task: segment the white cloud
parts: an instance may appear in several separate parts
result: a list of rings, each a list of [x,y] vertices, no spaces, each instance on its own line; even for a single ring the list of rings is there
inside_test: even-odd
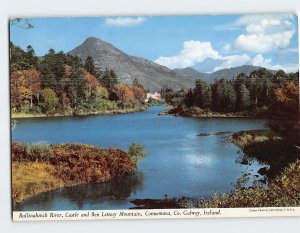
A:
[[[276,20],[285,21],[288,23],[292,24],[296,22],[296,16],[292,14],[280,14],[276,13],[274,14],[253,14],[245,15],[240,17],[236,20],[235,21],[228,24],[219,25],[214,28],[216,30],[226,30],[224,31],[233,30],[239,30],[250,24],[259,24],[262,20],[266,19],[267,20]]]
[[[296,72],[299,68],[298,64],[289,64],[281,65],[273,64],[271,58],[265,58],[261,53],[257,53],[253,58],[251,55],[244,53],[243,54],[223,55],[214,49],[210,41],[205,42],[199,41],[191,40],[183,42],[183,47],[181,51],[177,54],[173,56],[165,57],[167,56],[161,56],[153,62],[155,62],[161,65],[166,66],[172,69],[177,68],[181,68],[192,67],[196,65],[200,68],[202,64],[205,64],[206,59],[211,59],[215,61],[214,69],[212,67],[212,72],[217,70],[235,67],[244,65],[248,65],[261,66],[270,69],[275,70],[282,69],[286,72]],[[252,32],[255,31],[263,31],[269,24],[278,26],[279,22],[275,20],[273,21],[266,21],[261,23],[260,27],[255,27],[257,28],[251,26],[248,30]],[[287,49],[283,50],[286,51]]]
[[[235,55],[220,57],[220,59],[224,61],[223,62],[220,66],[215,67],[214,71],[221,70],[219,69],[224,69],[233,67],[240,66],[247,64],[251,61],[251,57],[246,54],[241,54],[243,55]]]
[[[265,68],[270,67],[272,59],[270,58],[265,58],[260,54],[257,55],[253,58],[252,63],[254,66],[258,66],[267,67]]]
[[[183,44],[183,48],[180,53],[174,56],[166,57],[162,56],[155,60],[155,62],[161,65],[163,65],[173,69],[174,68],[181,68],[190,67],[194,65],[199,62],[203,62],[204,60],[208,58],[217,59],[220,57],[219,53],[213,49],[211,43],[209,42],[204,42],[191,40],[189,41],[185,41]]]
[[[273,65],[272,63],[272,59],[270,58],[264,58],[261,54],[257,54],[252,60],[252,65],[257,66],[261,66],[267,68],[267,69],[276,70],[282,69],[283,70],[286,72],[295,72],[300,69],[299,68],[298,64],[287,64],[283,66],[281,65]]]
[[[235,21],[232,25],[239,26],[245,26],[253,23],[256,24],[260,23],[263,19],[270,20],[290,21],[294,22],[295,20],[295,15],[291,14],[280,14],[276,13],[274,14],[251,14],[242,16]]]
[[[243,54],[241,55],[236,55],[221,57],[221,59],[225,61],[219,66],[215,67],[214,71],[218,71],[217,70],[246,65],[260,66],[269,69],[273,70],[277,70],[281,69],[285,71],[286,72],[295,72],[299,70],[299,65],[297,64],[286,64],[284,65],[272,64],[272,59],[270,58],[264,58],[262,54],[258,54],[252,58],[248,55],[247,54]]]
[[[105,23],[109,25],[122,26],[131,26],[138,25],[142,24],[145,20],[145,18],[143,17],[118,17],[114,18],[107,18],[105,21]]]
[[[283,49],[288,47],[292,38],[295,33],[295,26],[293,22],[293,15],[280,15],[280,17],[276,15],[266,15],[264,16],[246,16],[241,18],[234,23],[240,26],[244,26],[246,32],[238,36],[232,44],[228,44],[223,48],[225,51],[236,50],[246,51],[259,53],[263,53],[271,51]]]

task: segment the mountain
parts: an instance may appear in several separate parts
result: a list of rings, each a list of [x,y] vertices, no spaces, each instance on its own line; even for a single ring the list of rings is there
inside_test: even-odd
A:
[[[244,66],[235,67],[224,69],[219,70],[212,73],[202,73],[192,68],[174,69],[174,70],[178,75],[183,76],[187,78],[200,79],[207,82],[208,83],[213,83],[216,79],[220,79],[223,78],[227,80],[235,78],[241,73],[245,73],[248,77],[252,71],[257,70],[264,67],[248,65],[242,65]],[[274,74],[276,73],[276,71],[270,70],[268,70]]]
[[[179,76],[184,76],[182,77],[193,79],[195,80],[200,79],[208,82],[210,78],[210,74],[200,72],[191,67],[186,67],[188,68],[176,69],[172,70]]]
[[[84,62],[88,56],[92,56],[96,67],[101,70],[105,70],[107,68],[114,69],[118,77],[120,82],[131,85],[135,78],[147,89],[151,91],[156,91],[166,87],[171,88],[175,90],[193,88],[195,84],[195,80],[200,79],[208,83],[212,83],[217,79],[223,78],[228,80],[237,77],[238,74],[243,73],[248,75],[253,71],[263,67],[257,66],[245,65],[221,70],[211,73],[206,73],[200,72],[190,67],[181,69],[176,69],[172,70],[164,66],[155,63],[149,60],[139,57],[129,55],[125,53],[111,44],[95,37],[89,37],[80,45],[67,53],[80,57]],[[270,72],[275,73],[275,70]]]
[[[88,56],[92,56],[96,67],[101,70],[105,70],[107,68],[114,69],[118,77],[120,82],[132,85],[131,84],[135,78],[147,89],[153,91],[157,91],[164,87],[169,87],[178,90],[182,88],[186,89],[194,86],[195,80],[191,77],[186,77],[178,74],[172,70],[164,66],[159,65],[149,60],[142,58],[128,55],[111,44],[94,37],[89,37],[80,45],[69,52],[69,54],[79,56],[84,62]]]

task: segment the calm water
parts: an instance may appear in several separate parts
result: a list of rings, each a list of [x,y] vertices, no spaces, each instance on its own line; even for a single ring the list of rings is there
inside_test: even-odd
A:
[[[94,185],[83,185],[59,190],[38,195],[15,207],[15,210],[49,210],[104,209],[127,209],[133,205],[129,201],[138,198],[164,198],[164,194],[170,197],[189,197],[193,198],[210,197],[213,192],[227,192],[231,191],[236,180],[244,172],[256,173],[260,166],[255,162],[250,166],[241,165],[235,161],[241,152],[236,146],[228,142],[228,138],[232,132],[243,130],[258,129],[266,128],[264,120],[256,119],[199,119],[169,116],[160,116],[156,115],[165,108],[161,106],[151,108],[144,112],[127,114],[83,117],[46,118],[34,119],[18,119],[16,128],[12,134],[13,140],[25,142],[42,142],[54,143],[77,142],[91,144],[101,147],[117,147],[127,150],[131,143],[135,142],[145,145],[148,155],[139,165],[136,174],[117,179],[107,183]],[[211,133],[210,136],[200,137],[196,135],[200,133]]]

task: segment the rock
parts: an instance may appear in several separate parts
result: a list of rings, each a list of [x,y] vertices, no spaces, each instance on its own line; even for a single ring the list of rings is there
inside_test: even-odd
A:
[[[269,168],[267,167],[262,167],[264,168],[260,168],[258,171],[259,174],[263,176],[267,174],[269,170]]]
[[[207,133],[201,133],[197,134],[197,136],[209,136],[211,134]]]

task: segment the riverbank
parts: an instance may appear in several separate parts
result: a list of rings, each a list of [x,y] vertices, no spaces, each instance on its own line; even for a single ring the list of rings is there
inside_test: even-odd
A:
[[[235,190],[229,193],[214,193],[210,199],[201,199],[197,201],[193,201],[181,199],[172,199],[138,202],[136,204],[142,203],[149,208],[164,208],[165,204],[179,208],[242,208],[265,207],[291,207],[300,205],[300,150],[294,145],[290,144],[282,134],[269,130],[251,130],[236,132],[230,137],[230,141],[240,147],[243,151],[243,159],[247,160],[247,164],[251,164],[251,160],[255,159],[267,166],[259,170],[259,173],[268,177],[268,183],[267,187],[258,182],[254,182],[251,187],[247,187],[246,184],[250,177],[246,174],[238,179],[235,185]],[[175,204],[172,200],[176,200]]]
[[[180,201],[179,204],[185,208],[242,208],[265,207],[295,207],[300,205],[300,160],[296,160],[295,162],[291,163],[285,168],[283,172],[274,179],[270,180],[267,189],[258,183],[256,183],[251,187],[245,188],[241,179],[236,185],[236,189],[230,193],[222,193],[220,194],[216,193],[209,199],[203,199],[195,203],[188,201]]]
[[[274,178],[281,174],[284,170],[289,164],[294,162],[300,158],[300,152],[299,148],[290,142],[290,140],[280,133],[268,130],[250,130],[248,131],[241,131],[233,134],[230,139],[231,141],[242,149],[243,153],[242,159],[244,163],[250,163],[254,159],[258,160],[261,164],[266,164],[266,166],[258,171],[261,175],[265,175],[269,178]]]
[[[194,201],[179,199],[170,199],[151,201],[143,201],[147,208],[157,208],[164,207],[165,203],[178,208],[241,208],[264,207],[291,207],[300,205],[300,152],[298,148],[291,144],[287,140],[282,134],[269,130],[251,130],[236,132],[230,137],[230,141],[240,147],[243,151],[243,159],[247,160],[247,164],[251,164],[251,160],[255,159],[267,166],[260,170],[261,175],[265,175],[269,178],[267,188],[259,182],[254,182],[250,188],[245,185],[250,178],[248,174],[239,178],[235,185],[235,190],[229,193],[214,193],[210,199],[201,199],[198,201]],[[176,200],[175,204],[172,200]],[[143,202],[139,201],[138,204]]]
[[[61,114],[58,113],[49,115],[37,113],[11,113],[11,117],[12,119],[29,118],[38,118],[53,117],[57,117],[76,116],[84,116],[103,115],[120,114],[124,114],[138,112],[144,111],[150,107],[152,105],[143,105],[133,108],[119,109],[111,110],[97,111],[93,111],[83,112],[75,114],[71,113]]]
[[[267,189],[259,183],[254,183],[253,187],[245,187],[245,182],[248,180],[246,176],[239,179],[235,186],[235,190],[229,193],[214,193],[210,199],[191,200],[187,198],[143,199],[137,199],[131,202],[136,205],[130,209],[159,209],[186,208],[184,209],[193,208],[244,208],[267,207],[295,207],[300,205],[300,160],[296,160],[295,162],[289,164],[279,176],[269,181]]]
[[[218,112],[214,112],[208,109],[201,109],[197,107],[186,108],[186,107],[179,106],[174,108],[168,109],[160,113],[160,115],[171,115],[188,117],[203,118],[265,118],[267,112],[263,110],[255,111],[249,112],[251,111],[235,112],[224,113]]]
[[[41,193],[51,191],[60,188],[82,184],[100,183],[108,181],[116,177],[123,176],[134,171],[137,165],[138,159],[145,155],[142,151],[143,147],[136,144],[130,147],[128,154],[120,149],[111,148],[107,149],[101,149],[91,145],[81,144],[26,144],[14,142],[12,144],[12,196],[13,204],[19,203],[31,197]]]

